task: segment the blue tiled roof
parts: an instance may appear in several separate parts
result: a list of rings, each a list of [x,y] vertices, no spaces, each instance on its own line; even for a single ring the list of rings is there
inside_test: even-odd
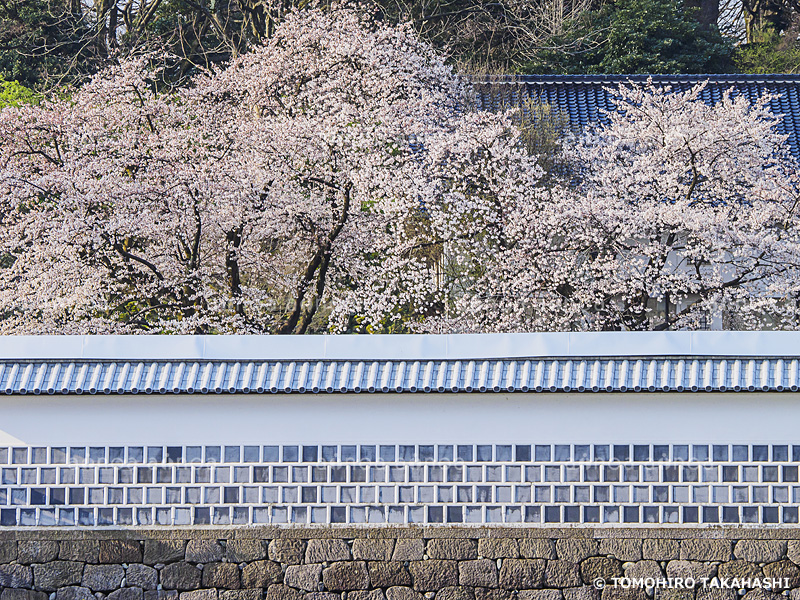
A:
[[[690,332],[686,331],[452,335],[285,336],[0,336],[0,394],[183,394],[208,393],[487,392],[567,392],[800,391],[800,332]]]
[[[558,107],[568,117],[573,131],[578,132],[591,123],[602,121],[602,111],[614,109],[606,88],[614,88],[621,83],[632,82],[645,83],[650,76],[656,84],[667,85],[676,91],[686,91],[698,83],[708,80],[708,84],[701,96],[704,101],[710,104],[719,100],[725,90],[732,88],[752,101],[766,93],[778,95],[770,104],[773,113],[784,116],[777,132],[789,135],[788,143],[794,156],[800,159],[800,75],[733,75],[553,75],[501,76],[480,80],[480,84],[492,83],[492,87],[478,85],[478,105],[482,108],[499,109],[502,105],[517,104],[526,96],[537,97],[548,104]],[[498,92],[507,87],[507,92]]]

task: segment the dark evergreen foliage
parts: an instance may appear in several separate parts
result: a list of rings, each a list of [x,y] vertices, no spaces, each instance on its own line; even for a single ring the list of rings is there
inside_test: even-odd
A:
[[[705,27],[695,20],[691,10],[684,9],[680,0],[617,0],[606,5],[595,13],[582,15],[582,25],[575,30],[577,50],[569,52],[557,50],[545,50],[527,67],[530,73],[556,73],[569,74],[592,73],[656,74],[687,73],[691,74],[728,72],[733,68],[730,60],[732,45],[719,32],[715,26]],[[570,40],[563,40],[563,46],[568,48]]]
[[[8,0],[0,3],[0,78],[9,81],[16,81],[28,87],[38,86],[45,82],[70,82],[76,74],[87,68],[92,49],[84,43],[89,26],[83,21],[78,0]]]

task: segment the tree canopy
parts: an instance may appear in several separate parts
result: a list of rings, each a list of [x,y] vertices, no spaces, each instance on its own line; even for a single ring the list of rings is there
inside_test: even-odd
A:
[[[68,331],[303,332],[328,325],[320,309],[334,310],[337,327],[348,327],[349,319],[368,310],[357,302],[366,295],[385,298],[370,305],[369,313],[390,311],[389,305],[424,314],[439,299],[429,274],[443,242],[450,238],[470,243],[464,232],[490,237],[500,216],[496,205],[509,189],[522,189],[540,172],[529,155],[517,146],[518,134],[507,116],[467,111],[470,87],[407,27],[381,24],[350,8],[304,12],[289,16],[266,43],[223,68],[202,72],[189,86],[175,91],[157,86],[163,68],[153,55],[128,60],[99,74],[71,98],[48,98],[37,104],[8,107],[0,113],[0,243],[4,267],[0,271],[0,331]]]
[[[8,333],[55,332],[250,332],[254,333],[660,329],[694,327],[711,318],[736,328],[798,327],[800,233],[797,170],[764,97],[754,104],[728,94],[712,107],[698,100],[703,83],[682,94],[651,84],[619,88],[608,122],[577,137],[566,135],[551,107],[530,100],[523,115],[515,109],[493,113],[475,109],[471,81],[457,73],[434,44],[421,38],[410,23],[396,24],[360,7],[327,6],[294,11],[273,22],[271,34],[242,52],[226,44],[228,60],[182,68],[187,56],[161,51],[119,57],[84,83],[58,94],[40,93],[14,81],[2,82],[0,117],[0,331]],[[584,70],[624,63],[627,69],[703,68],[694,52],[705,46],[705,60],[716,60],[719,34],[692,21],[665,0],[618,0],[614,13],[607,11],[609,43],[584,55]],[[684,42],[667,53],[642,18],[678,22],[672,35]]]
[[[715,26],[707,27],[697,21],[693,13],[674,0],[616,0],[607,4],[595,13],[586,13],[580,16],[580,25],[570,29],[566,39],[561,38],[562,46],[575,49],[566,53],[559,49],[541,52],[527,67],[528,71],[550,73],[621,73],[625,74],[704,73],[726,72],[731,70],[731,42],[723,38]]]
[[[471,0],[364,0],[360,8],[391,24],[406,23],[423,39],[445,54],[449,63],[467,73],[670,73],[795,71],[800,12],[796,0],[502,0],[488,3]],[[86,82],[93,74],[127,56],[166,51],[173,57],[163,76],[171,83],[186,83],[198,70],[225,63],[246,53],[274,35],[283,19],[294,11],[329,7],[329,0],[285,0],[270,2],[259,0],[9,0],[0,4],[0,77],[41,91]]]
[[[616,94],[617,110],[607,114],[610,123],[586,134],[565,150],[568,162],[579,176],[549,191],[549,199],[532,209],[521,203],[505,222],[507,241],[476,281],[473,293],[462,295],[453,303],[452,317],[440,320],[443,328],[480,331],[581,330],[640,330],[697,328],[716,320],[728,328],[798,328],[800,224],[797,170],[785,146],[785,137],[774,133],[775,116],[768,109],[769,96],[752,105],[746,98],[728,93],[713,107],[699,100],[703,83],[682,94],[651,84],[619,87]]]
[[[29,104],[37,101],[38,97],[34,91],[22,85],[15,81],[4,81],[0,80],[0,108],[8,106],[19,106],[22,104]]]
[[[279,24],[270,40],[221,67],[202,70],[184,87],[164,86],[162,72],[173,64],[159,55],[142,56],[102,71],[72,96],[49,96],[32,103],[16,102],[0,111],[0,332],[120,332],[497,331],[631,329],[667,329],[697,326],[705,318],[723,318],[734,328],[798,326],[800,231],[796,169],[764,98],[755,104],[729,94],[712,107],[698,100],[702,84],[683,94],[651,85],[620,88],[608,124],[575,139],[544,143],[527,129],[531,117],[479,111],[471,107],[472,87],[407,26],[389,25],[349,8],[298,11]],[[555,164],[562,170],[545,173],[542,167]]]

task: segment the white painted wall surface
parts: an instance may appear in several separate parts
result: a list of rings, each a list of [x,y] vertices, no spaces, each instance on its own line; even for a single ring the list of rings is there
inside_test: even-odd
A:
[[[457,443],[800,443],[800,393],[626,393],[566,393],[378,394],[154,395],[8,396],[0,400],[0,445],[82,446],[91,445],[323,444],[334,443],[434,444]]]
[[[119,361],[136,360],[273,360],[463,360],[474,359],[481,360],[540,357],[663,357],[668,356],[697,357],[794,357],[800,355],[800,331],[651,331],[647,332],[571,332],[496,334],[461,334],[447,335],[425,334],[249,336],[245,335],[190,336],[186,335],[106,335],[0,336],[0,360],[29,360],[46,359],[64,361],[99,359]]]

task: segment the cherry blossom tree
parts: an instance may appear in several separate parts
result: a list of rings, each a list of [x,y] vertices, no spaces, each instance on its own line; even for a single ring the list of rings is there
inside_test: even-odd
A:
[[[497,252],[470,292],[455,300],[452,312],[427,324],[430,329],[479,331],[582,330],[639,330],[693,328],[712,325],[730,328],[797,328],[800,287],[800,223],[797,166],[787,150],[786,138],[774,132],[778,118],[767,108],[771,98],[765,95],[752,105],[746,98],[727,93],[712,107],[699,99],[704,83],[682,94],[650,83],[641,86],[631,85],[614,90],[617,111],[608,112],[608,123],[581,137],[566,153],[565,160],[572,168],[570,179],[552,190],[552,201],[531,205],[517,204],[504,225],[508,242]]]
[[[358,322],[378,328],[392,327],[399,313],[428,316],[442,301],[443,284],[436,284],[437,254],[450,239],[477,247],[477,234],[500,229],[510,181],[536,173],[535,164],[515,143],[517,132],[508,116],[472,112],[469,86],[406,27],[381,25],[353,8],[304,11],[289,17],[263,46],[221,69],[203,73],[185,90],[162,89],[155,55],[132,59],[101,73],[69,99],[56,99],[0,111],[0,332],[253,332],[298,333],[326,328],[330,309],[337,328],[347,328]]]
[[[419,208],[407,211],[394,225],[394,241],[384,254],[365,260],[356,286],[338,302],[330,318],[333,331],[347,331],[347,317],[355,315],[368,331],[427,330],[424,324],[451,318],[453,303],[473,297],[487,270],[497,265],[515,242],[514,221],[520,211],[538,212],[549,200],[542,185],[544,173],[537,163],[538,157],[526,151],[522,132],[507,115],[498,119],[496,115],[482,112],[469,114],[449,128],[425,137],[425,150],[418,158],[419,177],[415,179],[409,204]],[[473,323],[445,329],[458,331],[476,328]],[[530,231],[531,239],[539,239],[538,233]],[[494,316],[486,312],[485,318],[490,321]]]

